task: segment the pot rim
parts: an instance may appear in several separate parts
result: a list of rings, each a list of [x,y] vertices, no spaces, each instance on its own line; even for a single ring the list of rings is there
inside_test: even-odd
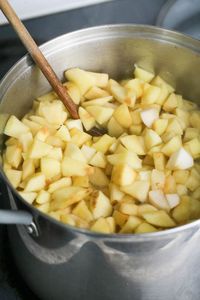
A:
[[[82,37],[82,33],[87,34],[87,37],[91,39],[93,34],[98,34],[98,37],[106,36],[104,30],[108,30],[107,35],[109,34],[109,30],[115,29],[118,34],[116,37],[120,37],[119,32],[122,37],[130,35],[133,36],[138,36],[138,38],[148,38],[154,40],[159,40],[162,42],[168,42],[195,52],[200,54],[200,41],[185,34],[179,32],[166,29],[156,26],[141,24],[128,24],[112,24],[96,26],[81,29],[67,33],[61,35],[46,42],[39,47],[43,52],[47,58],[56,50],[56,46],[47,51],[47,47],[52,46],[58,42],[64,43],[69,42],[73,47],[73,41],[82,41],[86,36]],[[15,188],[9,182],[3,170],[2,166],[0,166],[0,174],[5,182],[17,198],[21,200],[24,205],[27,206],[28,210],[34,212],[38,215],[40,215],[50,222],[52,222],[64,229],[67,229],[75,233],[85,235],[91,238],[118,241],[116,240],[130,242],[145,241],[160,238],[168,238],[169,235],[176,235],[183,231],[185,231],[195,227],[200,227],[200,219],[190,222],[190,223],[161,231],[139,234],[121,234],[117,233],[113,234],[107,234],[95,232],[85,229],[83,229],[64,224],[48,215],[38,210],[32,205],[28,203],[20,196]],[[20,66],[26,59],[27,64],[25,69],[34,65],[28,54],[26,54],[14,64],[3,77],[0,81],[0,87],[3,91],[0,95],[2,99],[9,87],[7,84],[9,77],[16,69],[20,68]]]

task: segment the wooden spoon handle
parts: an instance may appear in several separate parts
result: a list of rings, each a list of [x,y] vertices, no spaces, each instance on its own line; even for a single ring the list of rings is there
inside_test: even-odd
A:
[[[72,118],[76,119],[79,118],[76,104],[72,100],[68,94],[65,87],[64,88],[62,84],[46,59],[29,33],[18,17],[17,15],[7,0],[0,0],[0,7],[3,13],[16,32],[29,53],[44,75],[51,85],[55,92],[56,92],[60,99],[71,114]]]

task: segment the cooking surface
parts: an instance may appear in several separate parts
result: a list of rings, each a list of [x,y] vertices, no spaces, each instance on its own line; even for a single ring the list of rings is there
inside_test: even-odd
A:
[[[138,1],[134,0],[116,0],[116,1],[104,3],[98,5],[48,16],[27,21],[25,23],[28,28],[36,40],[40,44],[52,38],[69,31],[96,25],[112,23],[132,23],[155,24],[157,16],[165,0],[157,0],[151,1],[151,5],[149,5],[150,0],[142,0]],[[28,288],[18,272],[12,258],[10,251],[6,228],[5,226],[0,226],[0,300],[37,300],[37,298]],[[0,33],[0,79],[4,75],[7,70],[26,52],[23,47],[16,37],[12,30],[7,26],[2,26]],[[7,201],[7,196],[5,187],[0,180],[0,209],[3,208],[5,201]]]

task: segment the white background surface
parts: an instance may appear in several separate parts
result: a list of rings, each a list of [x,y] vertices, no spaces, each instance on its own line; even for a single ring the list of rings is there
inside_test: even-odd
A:
[[[54,13],[72,9],[89,5],[103,2],[112,1],[110,0],[9,0],[10,3],[16,11],[19,16],[21,19],[25,19],[32,18],[40,16]],[[7,21],[1,12],[0,13],[0,24],[4,24],[8,22]]]

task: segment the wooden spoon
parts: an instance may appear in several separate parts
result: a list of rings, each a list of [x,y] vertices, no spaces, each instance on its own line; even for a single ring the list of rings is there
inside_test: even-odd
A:
[[[71,115],[75,120],[79,118],[77,105],[73,102],[66,89],[62,84],[58,78],[54,71],[44,56],[31,36],[7,0],[0,0],[0,8],[7,19],[14,29],[24,45],[27,50],[46,78],[49,82],[53,89],[57,94]],[[88,133],[94,136],[99,136],[105,133],[104,129],[93,127]]]

